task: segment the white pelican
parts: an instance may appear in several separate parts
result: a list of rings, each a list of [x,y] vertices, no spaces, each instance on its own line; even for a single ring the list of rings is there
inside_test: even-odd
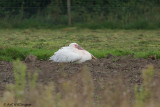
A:
[[[56,52],[55,52],[53,56],[50,57],[50,60],[53,60],[55,62],[74,62],[81,63],[87,61],[87,60],[96,59],[93,55],[81,47],[76,43],[71,43],[69,46],[65,47],[63,47]]]

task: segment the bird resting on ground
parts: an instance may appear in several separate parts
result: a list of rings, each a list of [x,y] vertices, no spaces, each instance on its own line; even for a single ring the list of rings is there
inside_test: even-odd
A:
[[[71,43],[69,46],[65,47],[63,47],[56,52],[55,52],[53,56],[50,57],[50,60],[53,60],[55,62],[74,62],[81,63],[87,61],[87,60],[96,59],[93,55],[81,47],[76,43]]]

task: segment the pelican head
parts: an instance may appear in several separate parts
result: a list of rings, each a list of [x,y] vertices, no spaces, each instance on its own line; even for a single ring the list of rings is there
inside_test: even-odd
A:
[[[79,50],[85,50],[76,43],[72,43],[68,46],[74,48],[75,48]]]
[[[68,46],[82,51],[86,51],[85,52],[87,51],[81,47],[76,43],[72,43]],[[92,59],[96,59],[96,57],[95,57],[90,53],[88,54],[90,54]]]

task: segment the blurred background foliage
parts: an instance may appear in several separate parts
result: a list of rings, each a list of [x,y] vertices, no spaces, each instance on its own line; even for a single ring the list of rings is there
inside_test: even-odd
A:
[[[82,28],[88,28],[95,29],[99,28],[122,29],[155,29],[160,28],[160,1],[158,0],[71,0],[71,10],[72,26],[74,26]],[[63,27],[67,26],[68,17],[67,14],[67,0],[13,0],[0,0],[0,27],[3,28],[52,28]]]

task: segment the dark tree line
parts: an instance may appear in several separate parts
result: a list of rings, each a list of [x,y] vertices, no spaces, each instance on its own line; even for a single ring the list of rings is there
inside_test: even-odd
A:
[[[47,8],[53,8],[50,10],[54,9],[55,11],[59,11],[60,14],[66,14],[67,10],[67,0],[0,0],[0,15],[1,17],[5,16],[5,14],[9,13],[13,15],[17,15],[18,14],[22,11],[27,15],[24,16],[28,17],[33,15],[38,12],[40,12],[46,9]],[[115,9],[119,7],[128,7],[132,8],[140,5],[143,6],[160,6],[160,0],[71,0],[71,8],[73,12],[83,13],[87,12],[88,13],[92,13],[103,14],[107,13],[112,9],[114,8]]]
[[[160,0],[70,0],[71,2],[71,11],[72,21],[73,23],[82,22],[89,22],[91,23],[97,21],[101,22],[102,20],[112,22],[121,21],[123,21],[119,23],[124,23],[124,24],[129,22],[134,21],[136,22],[135,17],[136,19],[138,18],[147,17],[146,21],[151,20],[148,18],[152,18],[150,17],[153,13],[153,17],[159,17],[160,15],[157,16],[160,10]],[[21,19],[26,19],[37,16],[45,19],[50,21],[50,20],[54,21],[54,23],[66,24],[67,16],[67,0],[0,0],[0,18],[8,18],[17,17]]]

